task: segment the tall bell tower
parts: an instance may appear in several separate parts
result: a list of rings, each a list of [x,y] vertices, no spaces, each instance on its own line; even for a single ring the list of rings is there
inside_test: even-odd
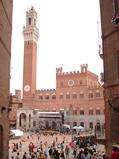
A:
[[[37,14],[34,8],[32,6],[30,10],[26,12],[26,25],[27,26],[23,27],[24,47],[24,56],[23,73],[23,99],[33,96],[34,92],[35,94],[36,86],[36,75],[37,57],[37,43],[39,36],[39,30],[36,25],[37,19]]]

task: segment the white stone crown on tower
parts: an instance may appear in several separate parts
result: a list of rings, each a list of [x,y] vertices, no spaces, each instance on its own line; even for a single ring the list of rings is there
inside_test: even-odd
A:
[[[23,27],[23,31],[24,41],[33,41],[37,42],[39,37],[39,30],[36,25],[37,21],[37,14],[33,6],[32,6],[30,10],[26,12],[26,26]]]

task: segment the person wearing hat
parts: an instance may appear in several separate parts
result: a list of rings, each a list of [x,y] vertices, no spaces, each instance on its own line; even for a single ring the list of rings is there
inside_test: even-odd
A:
[[[111,155],[111,159],[119,159],[119,145],[113,145],[113,149]]]

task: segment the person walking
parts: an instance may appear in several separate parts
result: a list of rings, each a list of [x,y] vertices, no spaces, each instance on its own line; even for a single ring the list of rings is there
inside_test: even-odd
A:
[[[84,152],[82,156],[82,159],[91,159],[91,156],[88,151],[88,148],[84,148]]]
[[[61,159],[65,159],[64,150],[62,148],[60,152],[60,157]]]
[[[19,152],[18,152],[15,158],[16,159],[20,159],[20,155]]]
[[[26,152],[24,152],[24,154],[22,158],[23,159],[27,159]]]
[[[70,150],[67,144],[65,148],[65,153],[66,159],[69,159],[69,154]]]

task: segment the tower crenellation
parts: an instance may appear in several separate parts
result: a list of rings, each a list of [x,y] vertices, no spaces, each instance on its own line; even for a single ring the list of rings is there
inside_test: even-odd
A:
[[[86,73],[88,69],[88,64],[83,64],[79,65],[81,66],[81,73]]]
[[[63,68],[61,67],[56,68],[56,74],[57,76],[70,75],[76,75],[82,73],[87,73],[88,71],[88,64],[82,64],[80,65],[81,67],[81,73],[79,70],[77,71],[63,72]]]
[[[39,37],[39,30],[36,25],[37,23],[37,14],[34,8],[35,7],[31,7],[31,9],[30,10],[26,12],[26,28],[24,25],[23,29],[24,41],[33,41],[37,42]]]
[[[62,67],[58,67],[57,69],[56,67],[56,73],[57,75],[61,75],[63,70],[63,68]]]

